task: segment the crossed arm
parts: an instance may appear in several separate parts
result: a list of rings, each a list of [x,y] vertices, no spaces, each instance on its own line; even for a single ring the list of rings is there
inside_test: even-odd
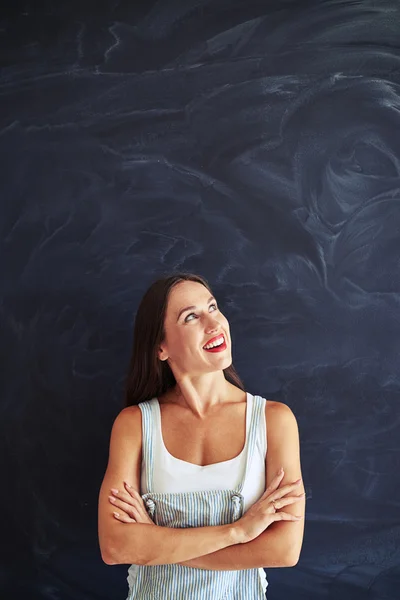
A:
[[[285,567],[294,566],[298,561],[303,541],[305,508],[305,497],[301,497],[297,502],[279,509],[294,515],[302,515],[303,519],[296,521],[286,521],[274,522],[260,535],[252,541],[242,544],[236,544],[205,555],[179,563],[183,565],[202,569],[219,570],[235,570],[260,567]],[[299,436],[296,418],[290,408],[283,403],[268,401],[266,407],[267,439],[268,449],[266,455],[266,487],[268,487],[281,466],[284,468],[285,474],[280,486],[291,483],[302,476],[300,460]],[[304,492],[304,486],[302,481],[296,493]]]
[[[141,422],[129,412],[116,420],[111,438],[109,464],[99,496],[99,538],[103,559],[109,564],[123,564],[131,562],[149,564],[176,563],[190,567],[213,570],[235,570],[259,567],[283,567],[295,565],[299,558],[303,539],[305,502],[304,497],[278,510],[304,516],[302,520],[274,522],[257,538],[247,543],[235,543],[229,534],[226,538],[226,526],[222,526],[217,539],[213,537],[212,527],[200,537],[202,543],[194,542],[199,533],[196,529],[184,532],[172,529],[167,535],[175,535],[170,551],[165,547],[164,532],[157,527],[150,532],[147,527],[154,526],[144,509],[147,519],[145,527],[136,521],[135,544],[132,545],[131,531],[125,523],[114,522],[110,528],[109,504],[105,497],[110,485],[127,477],[129,471],[133,489],[139,490],[140,471],[139,442]],[[301,476],[299,438],[297,423],[294,415],[288,406],[280,402],[267,401],[266,408],[267,443],[266,464],[266,489],[282,466],[285,472],[280,486],[293,482]],[[146,539],[149,543],[162,543],[163,550],[155,559],[146,546]],[[302,482],[296,489],[297,494],[305,490]],[[131,462],[137,466],[132,477]],[[183,561],[178,557],[183,555],[192,557]],[[114,506],[123,509],[118,501]]]

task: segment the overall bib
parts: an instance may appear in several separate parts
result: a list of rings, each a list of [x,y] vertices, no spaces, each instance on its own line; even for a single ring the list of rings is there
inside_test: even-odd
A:
[[[247,447],[244,475],[238,486],[234,489],[196,491],[173,493],[161,493],[153,492],[153,443],[152,410],[148,400],[139,404],[142,414],[143,436],[142,449],[146,467],[146,481],[148,492],[141,495],[149,515],[156,525],[178,528],[224,525],[238,520],[243,514],[244,499],[241,493],[253,454],[256,441],[257,424],[264,409],[263,399],[259,396],[254,396]],[[211,600],[265,600],[265,594],[261,582],[258,568],[238,570],[213,570],[199,569],[176,564],[164,564],[160,565],[138,565],[136,578],[130,585],[128,600]]]

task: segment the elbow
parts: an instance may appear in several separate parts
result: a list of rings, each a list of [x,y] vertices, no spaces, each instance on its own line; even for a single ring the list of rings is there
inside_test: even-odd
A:
[[[132,528],[129,531],[128,528],[118,531],[108,531],[99,536],[99,545],[103,562],[108,565],[133,564],[144,566],[150,564],[159,564],[154,559],[153,553],[151,549],[152,544],[148,542],[148,525],[139,525],[135,535],[132,535]]]
[[[104,563],[108,565],[112,565],[121,564],[119,558],[117,551],[118,544],[113,543],[112,538],[107,537],[107,539],[100,539],[99,542],[101,557]]]
[[[293,567],[297,565],[299,561],[300,555],[300,548],[297,546],[292,546],[288,548],[287,549],[283,556],[282,565],[284,567]]]
[[[118,564],[114,556],[114,554],[110,548],[100,548],[101,552],[101,556],[104,563],[108,565],[113,565]]]
[[[101,557],[103,562],[107,565],[117,565],[118,561],[116,560],[115,551],[115,543],[113,543],[112,537],[103,533],[99,532],[99,545]]]
[[[285,560],[283,566],[286,567],[292,567],[296,566],[299,561],[299,554],[288,554],[285,558]]]
[[[117,549],[118,545],[115,544],[110,540],[106,541],[103,541],[103,543],[100,543],[100,550],[102,559],[104,563],[108,565],[112,565],[121,564],[118,554]]]
[[[106,547],[101,548],[101,556],[104,563],[108,565],[128,564],[145,565],[149,563],[144,556],[136,556],[131,553],[127,554],[127,553],[120,549],[118,550],[116,546],[111,545]]]

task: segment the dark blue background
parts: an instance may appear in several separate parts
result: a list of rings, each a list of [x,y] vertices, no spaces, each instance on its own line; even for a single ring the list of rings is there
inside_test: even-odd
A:
[[[291,569],[267,569],[269,600],[395,600],[400,598],[399,422],[400,246],[400,4],[395,0],[338,1],[164,0],[157,2],[30,2],[11,2],[1,16],[1,231],[0,270],[1,444],[2,488],[0,518],[2,546],[0,590],[1,600],[125,600],[127,567],[103,564],[97,543],[97,504],[99,487],[106,467],[111,426],[122,405],[122,389],[128,363],[135,312],[144,290],[156,277],[179,270],[198,272],[209,280],[232,329],[234,364],[250,392],[287,403],[298,417],[307,500],[306,529],[300,563]]]

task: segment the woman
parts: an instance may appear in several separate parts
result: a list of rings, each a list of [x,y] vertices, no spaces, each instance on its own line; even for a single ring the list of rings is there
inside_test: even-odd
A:
[[[221,312],[206,280],[194,274],[180,273],[157,280],[151,285],[140,303],[135,321],[133,349],[126,389],[126,406],[115,419],[111,434],[109,460],[99,496],[99,541],[103,560],[108,564],[128,564],[129,600],[164,598],[171,600],[230,599],[264,599],[267,583],[263,567],[285,567],[297,564],[302,544],[304,525],[305,497],[301,476],[298,428],[295,418],[289,406],[247,393],[232,364],[230,328],[227,319]]]

